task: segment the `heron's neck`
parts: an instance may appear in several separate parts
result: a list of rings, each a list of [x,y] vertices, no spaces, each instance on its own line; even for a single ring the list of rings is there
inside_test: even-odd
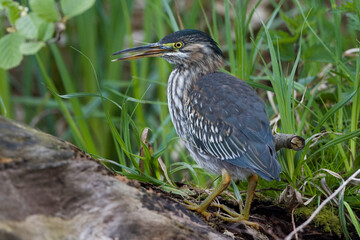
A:
[[[187,65],[176,65],[171,74],[168,81],[168,98],[172,98],[173,102],[170,103],[178,105],[182,105],[186,102],[188,92],[197,81],[204,75],[215,71],[215,69],[206,69],[202,67],[195,65],[191,66]],[[178,107],[181,108],[181,106]]]
[[[171,118],[178,135],[181,137],[186,138],[187,132],[185,110],[184,108],[187,106],[188,96],[189,92],[193,87],[196,82],[200,78],[206,74],[211,73],[217,70],[207,69],[207,71],[203,68],[197,68],[197,66],[191,66],[177,65],[173,70],[169,76],[167,93],[168,95],[168,105]]]

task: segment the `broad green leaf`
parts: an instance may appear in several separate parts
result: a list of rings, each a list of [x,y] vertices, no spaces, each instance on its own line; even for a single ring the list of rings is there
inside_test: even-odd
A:
[[[0,39],[0,68],[9,69],[15,67],[20,64],[20,63],[22,59],[22,55],[19,49],[19,46],[24,42],[24,38],[17,33],[10,33]]]
[[[20,52],[25,55],[31,55],[37,53],[41,48],[45,46],[45,43],[43,42],[28,42],[26,43],[22,43],[20,46]]]
[[[78,1],[70,0],[60,0],[61,7],[63,14],[64,14],[66,19],[68,19],[75,16],[80,14],[89,9],[95,2],[95,0],[76,0]]]
[[[20,35],[28,39],[37,39],[38,33],[38,29],[34,22],[31,14],[27,15],[18,19],[15,24],[17,30]]]
[[[39,40],[41,40],[46,41],[52,38],[54,34],[55,30],[55,26],[54,23],[50,22],[46,22],[40,26],[39,29],[39,36],[38,34]]]
[[[45,41],[50,39],[53,35],[55,30],[54,25],[54,23],[49,22],[41,18],[34,13],[30,13],[30,14],[25,16],[21,18],[16,21],[16,27],[19,33],[23,36],[28,39],[35,40],[41,40]]]
[[[270,35],[273,40],[274,45],[275,44],[280,43],[278,44],[285,43],[294,43],[298,40],[299,36],[290,36],[290,34],[284,31],[280,30],[273,30],[268,32],[270,32]]]
[[[30,0],[29,3],[32,10],[40,17],[48,21],[53,22],[58,20],[60,16],[56,8],[54,0]],[[73,1],[76,2],[78,1]]]
[[[37,39],[39,40],[46,41],[52,38],[54,34],[55,28],[54,24],[53,22],[49,22],[39,17],[35,14],[31,16],[34,23],[37,28],[38,32]]]

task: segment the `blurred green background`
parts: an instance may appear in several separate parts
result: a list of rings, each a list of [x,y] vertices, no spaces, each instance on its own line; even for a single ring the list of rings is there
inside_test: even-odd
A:
[[[300,193],[304,201],[312,198],[312,204],[317,205],[330,193],[320,183],[321,179],[326,179],[325,184],[332,192],[360,166],[359,121],[360,109],[359,76],[360,66],[359,49],[360,15],[360,2],[355,0],[339,1],[244,1],[238,0],[228,1],[180,1],[158,0],[129,1],[109,0],[105,1],[83,0],[72,6],[67,0],[53,1],[37,0],[23,1],[0,0],[0,76],[0,108],[1,114],[25,123],[73,143],[94,156],[104,160],[109,167],[129,177],[154,183],[172,191],[178,191],[169,182],[190,182],[204,187],[212,184],[214,177],[201,170],[193,161],[176,135],[167,110],[166,89],[171,67],[164,59],[144,59],[127,62],[111,62],[111,54],[125,48],[157,41],[166,35],[180,29],[198,29],[207,32],[218,42],[228,61],[224,70],[246,81],[256,89],[265,102],[274,132],[295,133],[306,138],[306,148],[297,153],[291,150],[281,150],[277,156],[282,167],[281,182],[268,182],[260,179],[259,188],[276,188],[280,190],[265,193],[273,197],[278,197],[287,193],[287,186]],[[359,196],[359,182],[349,185],[335,207],[348,204],[347,213],[360,209]],[[344,229],[347,220],[360,232],[357,218],[339,214]],[[144,128],[150,129],[146,144],[140,139]],[[8,35],[19,41],[4,39]],[[166,180],[164,171],[168,173],[170,179]],[[24,19],[29,13],[32,18]],[[49,38],[44,32],[50,33]],[[143,149],[140,155],[140,145]]]

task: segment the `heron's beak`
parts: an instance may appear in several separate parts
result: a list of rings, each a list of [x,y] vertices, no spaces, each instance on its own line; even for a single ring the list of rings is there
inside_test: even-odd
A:
[[[112,55],[112,56],[121,54],[130,53],[138,53],[136,54],[127,56],[120,58],[114,59],[111,61],[119,61],[136,59],[146,57],[153,57],[162,56],[164,53],[171,52],[173,48],[168,45],[161,44],[157,43],[153,43],[148,45],[131,48],[123,50],[120,51],[113,54]]]

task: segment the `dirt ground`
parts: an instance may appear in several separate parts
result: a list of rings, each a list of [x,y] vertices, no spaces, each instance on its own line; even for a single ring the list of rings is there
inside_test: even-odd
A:
[[[253,233],[257,230],[249,231],[249,228],[242,223],[231,223],[223,221],[213,216],[207,221],[201,214],[194,213],[205,222],[216,230],[229,236],[234,239],[247,239],[251,240],[258,239],[271,239],[278,240],[283,239],[293,230],[293,226],[291,214],[291,209],[289,210],[282,206],[270,200],[266,200],[256,195],[252,204],[250,215],[250,221],[259,223],[259,235]],[[320,226],[316,227],[314,223],[310,223],[303,231],[298,233],[297,239],[302,240],[330,240],[345,239],[343,235],[339,237],[339,236],[333,233],[327,232]],[[146,189],[150,191],[155,191],[163,197],[182,203],[183,203],[183,197],[181,196],[165,192],[149,184],[140,184]],[[238,211],[238,206],[236,201],[230,200],[220,196],[217,199],[220,204],[224,204],[235,211]],[[295,225],[298,226],[307,219],[295,218],[294,217]],[[350,229],[352,233],[351,235],[353,240],[359,239],[354,229]],[[201,195],[202,190],[197,189],[187,186],[181,186],[188,188],[192,191],[197,192]],[[215,212],[220,210],[214,207],[210,207],[208,212]],[[194,199],[197,199],[196,195]]]

